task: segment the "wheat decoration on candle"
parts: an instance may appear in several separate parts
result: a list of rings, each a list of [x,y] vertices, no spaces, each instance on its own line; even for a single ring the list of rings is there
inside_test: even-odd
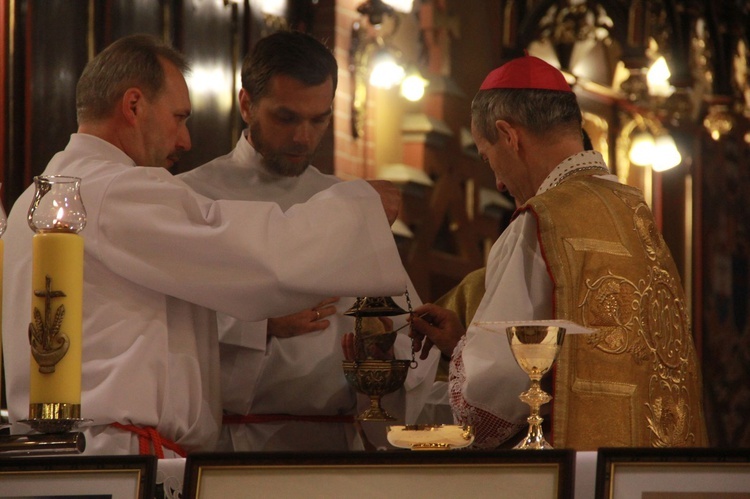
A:
[[[55,433],[69,431],[81,422],[82,311],[84,239],[78,234],[86,225],[86,214],[80,193],[80,178],[65,176],[38,176],[34,178],[35,194],[28,213],[28,223],[34,233],[32,244],[33,265],[32,272],[32,314],[28,332],[31,354],[29,419],[24,422],[41,433]]]

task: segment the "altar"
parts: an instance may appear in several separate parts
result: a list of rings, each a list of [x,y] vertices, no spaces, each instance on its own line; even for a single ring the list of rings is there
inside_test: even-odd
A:
[[[191,498],[204,499],[251,496],[289,498],[341,497],[354,495],[361,498],[399,497],[407,495],[411,498],[472,497],[591,499],[647,497],[656,499],[709,497],[728,498],[748,497],[750,493],[750,449],[666,449],[610,448],[587,452],[558,449],[539,451],[518,450],[390,451],[334,453],[211,453],[190,455],[186,458],[158,460],[152,456],[73,456],[13,458],[0,458],[0,497],[70,497],[93,496],[120,498]]]

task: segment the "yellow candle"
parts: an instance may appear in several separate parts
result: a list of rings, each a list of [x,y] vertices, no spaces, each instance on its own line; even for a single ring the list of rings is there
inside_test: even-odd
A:
[[[39,418],[54,419],[80,417],[81,385],[82,327],[83,257],[84,239],[75,233],[47,232],[35,234],[33,238],[32,315],[29,327],[29,339],[31,346],[30,406],[29,415],[31,419]]]
[[[2,361],[3,357],[2,350],[2,316],[3,286],[3,265],[4,247],[4,243],[2,239],[0,239],[0,388],[4,386],[2,377],[3,375],[3,368]],[[0,211],[0,216],[2,215],[2,211]],[[0,210],[3,208],[0,205]]]

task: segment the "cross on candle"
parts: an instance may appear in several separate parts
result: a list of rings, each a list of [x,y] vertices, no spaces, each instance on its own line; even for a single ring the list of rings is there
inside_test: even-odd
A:
[[[55,366],[67,353],[70,343],[69,337],[61,329],[65,313],[65,304],[60,305],[56,311],[54,320],[52,320],[52,299],[67,297],[63,291],[52,291],[52,277],[45,275],[45,291],[34,290],[34,295],[45,299],[43,320],[37,307],[33,310],[34,320],[29,326],[29,339],[32,350],[32,354],[39,365],[39,373],[50,373],[55,372]]]

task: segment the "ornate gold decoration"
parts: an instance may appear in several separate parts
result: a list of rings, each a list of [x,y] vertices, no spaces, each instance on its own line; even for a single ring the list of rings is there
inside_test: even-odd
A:
[[[737,45],[733,59],[733,73],[734,77],[733,82],[737,91],[738,97],[737,102],[738,112],[743,113],[750,118],[750,69],[748,66],[748,59],[750,56],[750,50],[744,40],[739,39]]]
[[[388,352],[396,338],[396,331],[386,332],[378,317],[401,315],[407,313],[389,297],[358,297],[355,304],[344,313],[355,317],[355,331],[354,335],[355,349],[355,360],[343,361],[343,368],[346,380],[359,392],[369,396],[371,403],[369,408],[357,416],[357,420],[378,421],[390,421],[396,420],[381,407],[381,397],[396,390],[403,385],[410,367],[417,367],[413,346],[411,360],[382,359],[381,355],[392,356]],[[405,289],[405,296],[410,316],[413,311],[408,289]],[[372,351],[371,347],[375,347],[376,352]]]
[[[711,93],[714,79],[713,56],[709,48],[713,44],[706,23],[705,19],[699,18],[693,24],[691,32],[690,51],[690,66],[693,83],[692,87],[695,94],[695,98],[700,99],[702,95]]]
[[[34,291],[35,296],[45,297],[44,318],[35,306],[33,313],[34,321],[29,324],[28,334],[33,357],[39,365],[39,373],[54,373],[56,364],[66,355],[71,341],[61,328],[65,314],[65,305],[60,305],[55,312],[53,320],[51,303],[52,299],[66,296],[63,291],[53,291],[51,284],[52,279],[46,275],[44,291]]]
[[[380,421],[391,421],[395,419],[382,408],[380,401],[382,396],[395,391],[401,387],[406,379],[411,361],[407,360],[368,360],[358,361],[343,361],[343,368],[346,379],[358,392],[368,395],[370,399],[370,407],[365,411],[357,416],[357,420]]]
[[[651,364],[646,417],[653,447],[687,446],[696,440],[690,428],[690,409],[688,384],[691,343],[689,317],[681,296],[679,283],[659,264],[668,253],[668,249],[653,222],[644,203],[633,206],[633,226],[649,259],[654,263],[649,269],[647,277],[637,282],[609,273],[593,281],[586,281],[587,290],[581,304],[585,326],[597,328],[597,332],[588,337],[589,345],[608,354],[630,354],[637,365]],[[627,204],[628,198],[620,197]]]
[[[609,38],[614,24],[604,8],[600,5],[590,5],[586,2],[576,3],[571,2],[566,5],[552,4],[538,24],[540,39],[549,41],[555,48],[562,69],[569,70],[570,59],[573,51],[574,45],[578,42],[590,40],[601,41]]]

